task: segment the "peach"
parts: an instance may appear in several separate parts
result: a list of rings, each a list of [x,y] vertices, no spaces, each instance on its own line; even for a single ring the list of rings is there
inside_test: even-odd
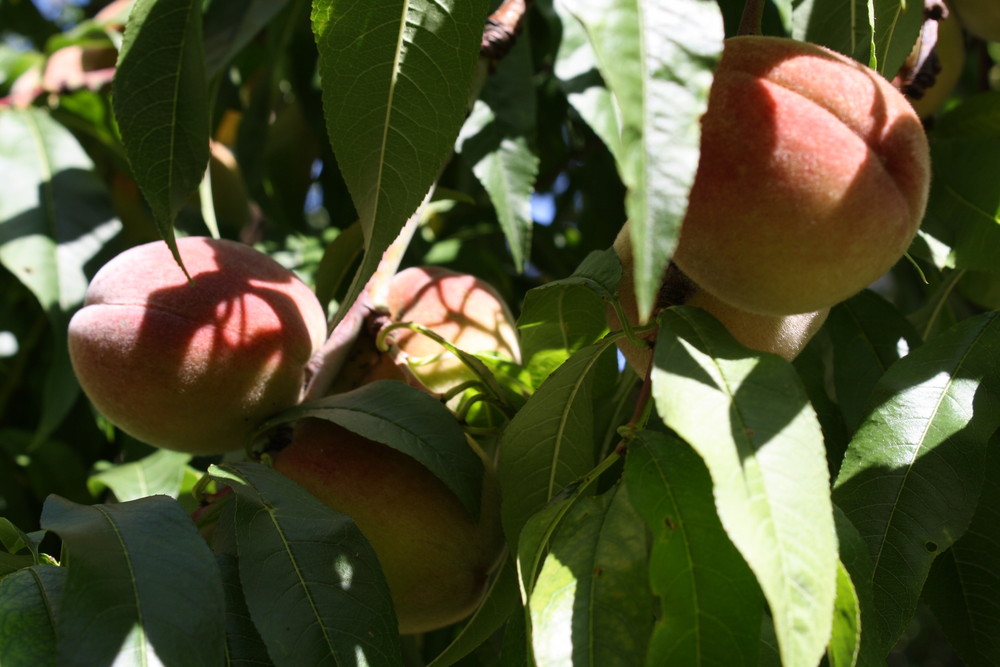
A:
[[[413,458],[386,445],[366,439],[334,423],[317,419],[304,419],[295,425],[290,445],[271,454],[274,468],[301,485],[331,508],[352,517],[375,551],[390,589],[401,633],[425,632],[452,624],[468,616],[481,601],[491,572],[503,547],[495,477],[487,464],[480,517],[474,518],[451,490],[442,481]]]
[[[1000,41],[1000,4],[995,0],[951,0],[951,4],[964,28],[972,34],[986,41]]]
[[[753,313],[739,309],[715,297],[692,282],[673,265],[665,278],[666,285],[661,289],[659,308],[675,305],[690,305],[706,310],[719,320],[736,340],[750,349],[776,354],[790,361],[796,357],[827,319],[829,307],[813,312],[780,316]],[[613,247],[622,265],[622,273],[617,294],[624,313],[632,326],[638,325],[639,319],[633,279],[633,258],[628,222],[618,234]],[[640,376],[644,376],[650,364],[653,352],[649,346],[639,347],[624,338],[618,345],[628,363]],[[623,328],[613,309],[608,308],[606,313],[609,326],[613,331]]]
[[[158,447],[202,455],[220,453],[244,447],[253,430],[268,417],[298,402],[302,389],[306,363],[326,337],[325,312],[310,289],[272,259],[246,245],[230,241],[193,237],[178,239],[178,249],[191,280],[186,277],[163,242],[153,242],[126,250],[100,269],[89,286],[83,308],[74,315],[69,326],[69,350],[77,379],[96,408],[118,427],[138,439]]]
[[[514,361],[520,361],[519,341],[511,312],[501,297],[491,285],[471,275],[458,273],[441,267],[430,266],[408,268],[396,274],[391,280],[387,301],[390,320],[394,322],[414,322],[430,329],[461,350],[471,353],[491,352]],[[406,363],[423,386],[433,393],[444,393],[465,381],[474,380],[476,376],[453,354],[436,341],[421,333],[401,328],[390,333],[391,353],[397,363]]]
[[[929,186],[929,148],[921,122],[905,97],[874,71],[823,47],[785,38],[745,36],[728,39],[716,71],[702,125],[700,160],[673,261],[703,289],[738,309],[772,316],[819,311],[846,299],[882,275],[905,253],[923,217]]]

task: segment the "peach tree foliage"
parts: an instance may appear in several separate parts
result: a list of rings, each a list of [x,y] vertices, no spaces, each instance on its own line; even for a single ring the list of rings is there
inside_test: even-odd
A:
[[[607,329],[623,268],[610,248],[627,218],[632,229],[634,309],[649,313],[676,243],[699,160],[699,125],[724,39],[739,30],[743,0],[534,0],[509,51],[480,51],[485,25],[498,4],[481,0],[279,0],[135,0],[134,4],[94,2],[45,15],[30,3],[0,2],[0,572],[0,665],[82,664],[467,665],[874,665],[933,640],[971,665],[1000,664],[999,453],[1000,276],[999,95],[984,74],[1000,51],[966,35],[966,67],[944,107],[925,120],[932,172],[927,210],[906,257],[869,288],[832,307],[821,329],[793,361],[744,348],[711,314],[688,305],[665,308],[640,332],[656,342],[647,379],[617,360],[623,333]],[[462,355],[473,384],[439,402],[407,385],[372,382],[271,415],[241,452],[204,457],[153,448],[116,428],[84,397],[70,364],[66,331],[99,267],[128,247],[191,234],[245,241],[294,272],[319,296],[336,336],[386,268],[434,264],[490,283],[516,319],[521,349],[517,364],[486,353]],[[474,514],[494,463],[504,546],[471,616],[421,635],[399,634],[393,598],[375,550],[358,526],[256,457],[285,424],[303,417],[325,420],[415,458]],[[771,1],[763,6],[762,32],[826,45],[893,80],[924,30],[914,2]],[[510,18],[523,3],[506,2],[498,18]]]

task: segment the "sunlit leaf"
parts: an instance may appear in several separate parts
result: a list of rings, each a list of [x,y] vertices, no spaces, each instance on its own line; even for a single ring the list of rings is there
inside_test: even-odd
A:
[[[463,127],[456,149],[471,166],[490,198],[509,245],[515,268],[521,271],[529,254],[533,222],[530,198],[538,171],[539,160],[532,149],[535,126],[535,94],[530,81],[533,75],[529,42],[521,39],[496,67]]]
[[[652,592],[660,599],[661,613],[653,630],[645,663],[649,666],[716,664],[756,666],[763,601],[759,586],[743,558],[730,541],[716,513],[711,480],[704,463],[687,444],[667,435],[643,430],[630,444],[626,462],[625,481],[633,503],[645,520],[652,534],[649,581]]]
[[[923,593],[953,646],[969,665],[985,667],[1000,664],[1000,599],[996,596],[1000,586],[1000,559],[996,558],[1000,550],[1000,436],[995,434],[991,439],[988,448],[983,488],[976,511],[966,532],[954,545],[934,562]]]
[[[525,522],[566,486],[574,482],[594,467],[595,417],[595,388],[610,382],[615,373],[614,342],[602,341],[578,351],[549,376],[507,425],[501,438],[498,469],[504,496],[502,510],[504,529],[509,541],[514,545]]]
[[[189,469],[186,465],[191,459],[192,455],[166,450],[160,450],[140,460],[111,467],[90,477],[87,484],[95,496],[105,487],[113,491],[117,500],[122,502],[152,495],[166,495],[177,499]]]
[[[597,68],[613,98],[617,123],[601,117],[594,122],[604,136],[618,126],[622,148],[616,149],[614,141],[608,146],[617,157],[619,172],[628,190],[626,206],[631,225],[637,303],[640,314],[650,313],[662,274],[673,252],[697,166],[700,137],[700,118],[705,111],[713,70],[722,48],[723,24],[717,3],[704,0],[675,0],[671,2],[640,2],[636,0],[590,0],[564,3],[561,9],[578,20],[590,40]],[[601,103],[592,109],[604,115],[612,111]]]
[[[965,531],[977,506],[984,475],[986,443],[1000,423],[1000,314],[989,313],[967,320],[924,345],[892,366],[873,390],[873,404],[877,406],[852,439],[835,485],[834,498],[867,542],[873,564],[869,578],[875,594],[875,613],[864,614],[865,632],[878,643],[884,656],[908,625],[933,560],[951,546]]]
[[[551,548],[530,598],[534,661],[539,667],[551,665],[600,665],[630,667],[641,663],[651,624],[651,617],[643,598],[648,598],[645,526],[629,501],[627,492],[622,487],[616,487],[602,496],[582,498],[572,509],[551,541]],[[573,641],[579,636],[588,636],[587,642]]]
[[[34,294],[51,322],[55,352],[46,379],[44,411],[35,442],[40,442],[58,426],[80,393],[69,360],[66,337],[69,316],[83,301],[88,282],[84,269],[122,228],[113,211],[107,191],[94,172],[94,164],[72,134],[43,111],[36,109],[20,110],[0,107],[0,174],[4,174],[3,194],[0,198],[0,262]]]
[[[837,576],[836,539],[826,459],[820,426],[793,367],[776,355],[760,355],[740,346],[714,318],[699,309],[684,307],[665,310],[659,318],[661,327],[654,354],[653,395],[660,418],[699,453],[711,474],[718,513],[725,530],[754,573],[771,610],[783,662],[792,665],[817,664],[829,639]]]

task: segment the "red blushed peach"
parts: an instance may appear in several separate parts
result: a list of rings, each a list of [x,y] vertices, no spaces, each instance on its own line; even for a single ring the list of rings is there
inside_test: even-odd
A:
[[[291,445],[272,453],[273,467],[301,485],[329,507],[351,517],[374,548],[391,592],[401,633],[421,633],[451,624],[468,616],[482,600],[490,574],[503,546],[495,479],[489,469],[485,476],[480,518],[473,518],[455,494],[436,476],[411,457],[388,446],[364,438],[336,424],[318,419],[307,419],[295,424]]]
[[[430,329],[458,348],[469,353],[491,352],[514,361],[520,361],[519,341],[512,314],[495,289],[487,283],[471,275],[458,273],[444,268],[430,266],[408,268],[395,275],[391,281],[387,303],[391,322],[414,322]],[[475,379],[475,375],[454,355],[428,336],[406,329],[398,329],[389,334],[397,364],[406,361],[420,382],[431,392],[443,393],[463,382]]]
[[[692,305],[707,311],[720,321],[738,342],[753,350],[776,354],[789,361],[795,358],[824,323],[829,313],[829,308],[807,313],[784,315],[762,315],[737,308],[717,298],[700,288],[672,266],[665,280],[671,283],[666,289],[668,296],[664,299],[662,292],[659,308],[675,305]],[[634,263],[628,222],[618,234],[613,247],[622,265],[622,273],[617,294],[626,318],[633,327],[639,322],[633,279]],[[640,376],[644,376],[652,359],[653,351],[650,346],[638,346],[623,338],[619,343],[619,348],[628,363]],[[614,310],[608,306],[606,310],[607,321],[611,330],[621,330],[622,326]]]
[[[84,307],[72,318],[69,328],[69,348],[74,369],[83,389],[98,410],[124,431],[153,446],[204,455],[244,448],[252,431],[266,418],[298,402],[304,379],[305,364],[326,336],[325,312],[312,292],[289,271],[249,246],[229,241],[191,237],[177,240],[179,252],[192,280],[188,280],[162,241],[134,247],[113,259],[96,274],[87,291]]]
[[[905,97],[873,70],[819,46],[783,38],[748,36],[728,39],[713,82],[702,126],[700,161],[673,261],[702,288],[740,310],[772,315],[812,312],[832,306],[858,292],[889,269],[904,254],[923,217],[929,186],[929,149],[921,122]]]

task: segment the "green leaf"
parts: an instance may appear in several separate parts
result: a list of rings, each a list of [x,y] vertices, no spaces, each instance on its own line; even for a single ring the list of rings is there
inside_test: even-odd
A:
[[[340,294],[347,289],[351,278],[351,272],[355,269],[363,254],[363,244],[362,231],[359,223],[355,222],[342,231],[326,248],[315,275],[317,297],[322,305],[328,309],[330,303]]]
[[[179,264],[172,224],[178,213],[201,182],[208,164],[210,135],[208,97],[202,35],[202,2],[195,0],[136,0],[126,27],[113,86],[113,102],[122,140],[135,180],[150,206],[161,236],[166,239]]]
[[[870,615],[876,613],[874,598],[870,580],[872,563],[865,540],[840,508],[835,505],[834,512],[839,545],[840,564],[850,578],[859,609],[861,633],[858,638],[856,660],[858,665],[873,667],[885,663],[885,655],[878,646],[874,632],[869,630]],[[835,609],[834,626],[834,634],[838,633],[847,640],[842,631],[849,628],[853,621],[847,616],[841,619],[836,616],[839,606]],[[838,601],[840,598],[840,574],[838,574]],[[828,656],[834,640],[831,636],[831,646],[828,650]]]
[[[875,48],[877,60],[877,71],[889,80],[893,79],[910,54],[920,32],[924,18],[924,9],[919,2],[911,2],[907,0],[875,0],[874,22],[875,30]]]
[[[225,597],[226,617],[226,666],[233,666],[259,667],[272,664],[265,645],[254,625],[246,605],[240,580],[238,559],[231,555],[217,555],[216,559],[220,569]]]
[[[645,663],[650,666],[723,665],[756,665],[763,601],[759,586],[743,558],[733,545],[718,518],[712,493],[712,482],[704,463],[688,445],[670,436],[652,431],[642,431],[631,441],[626,461],[625,482],[633,502],[653,533],[648,578],[652,591],[660,600],[661,613],[653,630]]]
[[[59,602],[63,591],[66,575],[66,569],[49,565],[37,565],[0,578],[0,663],[7,667],[43,667],[57,665],[55,628]]]
[[[136,665],[158,664],[217,665],[223,660],[224,632],[224,599],[219,572],[208,546],[197,532],[193,522],[176,501],[159,495],[120,504],[85,506],[72,503],[57,496],[49,496],[44,506],[40,524],[62,538],[67,575],[57,623],[58,665],[82,665],[109,664],[117,660]]]
[[[382,574],[375,553],[356,525],[347,517],[331,510],[295,483],[266,466],[249,463],[233,463],[209,468],[215,481],[231,486],[236,493],[235,515],[240,575],[247,608],[276,665],[402,665],[397,625],[389,590]]]
[[[659,317],[661,327],[655,349],[652,392],[660,418],[699,453],[711,474],[718,513],[725,530],[754,573],[770,607],[784,664],[811,665],[818,663],[829,639],[837,576],[836,541],[827,467],[821,431],[815,414],[793,367],[776,355],[757,355],[735,342],[722,325],[705,312],[687,307],[665,309]]]
[[[876,613],[866,615],[866,632],[873,634],[884,657],[912,618],[926,577],[935,558],[950,547],[966,529],[975,510],[983,480],[987,440],[1000,425],[1000,367],[1000,314],[989,313],[966,320],[894,364],[874,388],[873,403],[877,407],[860,427],[849,445],[834,491],[834,498],[865,539],[873,562],[868,578],[875,592]]]
[[[204,34],[205,68],[207,77],[211,78],[219,74],[226,65],[265,28],[272,19],[288,4],[287,0],[216,0],[209,5],[205,14],[203,30]]]
[[[451,643],[429,663],[427,667],[447,667],[454,664],[482,645],[509,619],[519,604],[516,574],[512,561],[508,558],[504,562],[499,572],[492,582],[484,600],[468,620],[457,633]]]
[[[530,598],[549,549],[550,541],[553,535],[579,500],[591,493],[591,487],[609,467],[615,463],[619,457],[615,454],[605,459],[585,476],[572,483],[567,485],[540,510],[528,518],[517,539],[517,561],[518,577],[522,599]]]
[[[0,543],[7,552],[11,554],[16,554],[25,549],[29,551],[34,564],[40,563],[39,557],[38,544],[45,535],[44,530],[36,533],[27,534],[22,531],[6,518],[0,517]]]
[[[121,223],[115,218],[107,191],[94,172],[94,164],[72,134],[42,110],[0,108],[0,173],[4,174],[3,193],[0,197],[0,262],[34,294],[52,325],[54,351],[51,364],[47,370],[42,418],[35,439],[36,444],[42,442],[59,425],[80,394],[69,359],[66,337],[69,316],[83,301],[88,282],[84,269],[121,229]]]
[[[533,70],[529,40],[519,40],[490,76],[480,97],[462,128],[456,149],[470,165],[489,196],[510,248],[516,271],[523,271],[525,259],[529,256],[533,223],[530,198],[538,171],[539,160],[532,150],[535,128],[535,93],[532,82]]]
[[[592,665],[632,667],[641,663],[652,620],[645,600],[650,597],[646,574],[647,569],[645,527],[623,488],[618,486],[601,496],[582,498],[572,509],[551,541],[551,548],[530,599],[534,659],[537,665]]]
[[[600,295],[588,286],[567,279],[546,284],[528,291],[525,298],[517,324],[520,335],[522,357],[536,387],[542,383],[551,373],[577,351],[588,345],[596,343],[607,331],[604,302]]]
[[[832,365],[836,399],[842,411],[849,432],[855,431],[872,406],[868,403],[872,389],[885,371],[895,362],[921,343],[919,336],[907,319],[891,304],[872,291],[866,290],[832,308],[825,326],[833,342],[834,361]]]
[[[159,450],[140,460],[111,467],[88,478],[88,486],[92,494],[97,496],[103,488],[109,488],[120,502],[132,500],[152,495],[165,495],[176,499],[181,491],[189,468],[186,464],[191,460],[192,455],[166,450]]]
[[[966,532],[951,548],[934,561],[924,589],[924,600],[928,602],[952,645],[968,665],[985,667],[1000,664],[1000,602],[996,593],[1000,588],[1000,561],[997,556],[1000,539],[1000,435],[994,434],[988,445],[984,484],[976,511]]]
[[[911,52],[923,24],[924,8],[920,3],[906,0],[806,0],[794,2],[792,37],[829,47],[875,69],[889,80],[893,78]]]
[[[792,8],[792,30],[790,36],[796,39],[822,45],[846,55],[866,65],[871,63],[873,58],[874,32],[868,9],[868,0],[800,0],[791,4]],[[881,5],[887,4],[882,0],[874,0]],[[899,0],[889,0],[895,3]]]
[[[602,341],[578,351],[548,377],[508,424],[500,438],[498,472],[503,494],[502,516],[505,533],[510,543],[514,546],[526,521],[566,486],[578,480],[594,467],[595,447],[595,392],[597,387],[608,386],[612,383],[615,371],[614,341]]]
[[[459,498],[473,516],[478,516],[483,473],[483,462],[468,444],[464,433],[452,413],[439,401],[412,386],[393,380],[378,380],[350,391],[337,394],[298,406],[262,426],[261,431],[277,424],[307,417],[314,417],[335,423],[370,440],[384,444],[412,457],[441,479]]]
[[[856,663],[860,646],[861,616],[859,600],[849,573],[842,563],[838,565],[837,591],[830,644],[827,649],[827,657],[831,667],[853,667]]]
[[[313,5],[312,22],[318,50],[325,119],[330,141],[363,228],[366,254],[343,303],[352,304],[379,263],[383,253],[424,198],[452,150],[466,114],[488,3],[484,0],[408,0],[404,2],[370,2],[366,0],[317,0]]]
[[[929,135],[932,168],[931,191],[922,232],[951,249],[944,266],[985,271],[997,271],[996,257],[1000,242],[1000,195],[990,175],[1000,168],[1000,132],[995,121],[1000,113],[1000,91],[972,96],[941,117]]]
[[[675,0],[671,2],[640,2],[636,0],[577,0],[563,8],[580,22],[591,42],[597,67],[614,99],[614,109],[620,116],[621,152],[612,145],[622,180],[628,188],[626,207],[631,224],[632,245],[634,250],[636,294],[640,314],[650,313],[664,271],[673,252],[697,166],[700,137],[700,118],[705,110],[714,67],[722,50],[723,24],[718,4],[704,0]],[[598,122],[606,136],[609,132],[608,121]]]

